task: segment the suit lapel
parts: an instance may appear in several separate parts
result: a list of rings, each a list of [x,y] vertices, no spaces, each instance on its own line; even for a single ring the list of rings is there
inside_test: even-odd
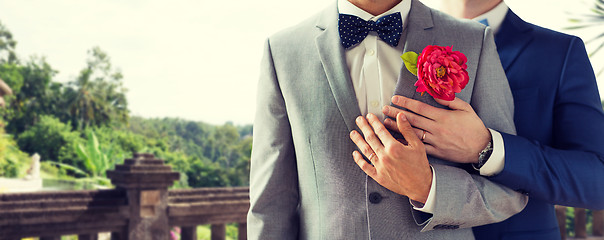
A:
[[[322,64],[332,92],[334,96],[337,105],[349,130],[356,129],[355,121],[356,117],[361,115],[350,75],[345,58],[345,51],[340,42],[338,26],[338,16],[337,5],[334,5],[322,13],[317,23],[317,27],[323,31],[316,37],[316,44]]]
[[[405,41],[404,44],[403,52],[413,51],[419,54],[428,45],[433,44],[434,38],[434,33],[431,31],[434,26],[430,9],[417,0],[413,0],[412,3],[410,12],[406,22],[403,36],[400,41]],[[414,84],[417,80],[417,77],[409,72],[403,64],[398,79],[394,94],[412,98],[416,96],[416,93]]]
[[[332,92],[339,110],[343,117],[349,130],[356,129],[355,120],[357,116],[361,115],[352,82],[346,62],[345,57],[345,51],[341,44],[338,29],[338,16],[337,5],[335,4],[322,13],[316,25],[322,31],[316,38],[316,46],[327,78]],[[433,44],[435,34],[431,31],[434,25],[430,9],[417,0],[412,0],[411,9],[405,25],[405,29],[401,41],[404,41],[404,45],[403,52],[413,51],[419,54],[427,45]],[[414,84],[417,80],[416,76],[412,74],[402,65],[394,94],[413,98],[416,94]],[[420,97],[418,93],[416,97]]]
[[[497,49],[503,68],[507,72],[509,67],[510,67],[517,57],[533,38],[531,34],[526,34],[532,31],[532,27],[521,19],[510,10],[509,10],[503,22],[499,31],[495,36],[495,41]]]

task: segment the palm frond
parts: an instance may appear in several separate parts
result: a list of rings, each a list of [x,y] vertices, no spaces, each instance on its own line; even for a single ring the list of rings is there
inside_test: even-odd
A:
[[[589,54],[589,57],[592,57],[604,47],[604,42],[602,42],[596,49]]]
[[[604,33],[602,33],[597,36],[592,38],[585,42],[585,44],[589,44],[602,38],[603,36],[604,38]]]
[[[55,165],[61,168],[72,171],[78,174],[84,175],[85,176],[89,176],[89,174],[79,168],[76,167],[71,165],[57,162],[53,161],[45,161],[51,164]]]
[[[598,0],[596,1],[595,2],[595,8],[600,10],[604,10],[604,1],[602,0]]]
[[[584,2],[586,9],[580,12],[569,13],[570,17],[569,20],[572,26],[564,27],[567,30],[581,30],[588,32],[595,33],[596,36],[591,38],[585,42],[586,47],[589,52],[589,56],[593,63],[593,58],[597,55],[601,53],[602,48],[604,48],[604,32],[602,26],[604,26],[604,0],[589,0],[589,3],[585,1]],[[601,76],[604,71],[604,67],[597,66],[599,70],[596,76]],[[594,70],[597,68],[594,65]]]
[[[586,24],[573,26],[565,27],[562,29],[569,30],[575,30],[588,28],[593,27],[600,26],[603,24],[601,23],[593,23],[589,24]]]
[[[599,15],[604,15],[604,9],[599,7],[597,7],[590,9],[591,11],[592,12]]]
[[[604,15],[583,14],[582,14],[577,14],[576,16],[568,20],[572,23],[577,22],[583,22],[587,21],[590,22],[594,22],[603,21],[604,19]]]

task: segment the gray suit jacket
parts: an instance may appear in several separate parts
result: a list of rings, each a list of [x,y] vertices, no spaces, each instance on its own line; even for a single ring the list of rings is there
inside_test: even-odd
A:
[[[431,158],[436,177],[436,202],[433,216],[412,210],[408,198],[394,193],[383,187],[367,176],[354,162],[351,154],[356,148],[348,136],[350,131],[356,128],[355,119],[360,113],[338,33],[338,8],[334,5],[298,25],[280,32],[267,40],[258,87],[257,104],[251,165],[250,194],[251,206],[248,216],[248,238],[253,239],[474,239],[470,227],[501,221],[522,210],[526,203],[527,197],[440,160]],[[471,104],[488,127],[505,132],[514,133],[512,96],[498,57],[490,30],[481,25],[458,20],[428,8],[418,1],[413,0],[403,38],[399,47],[419,53],[427,45],[451,46],[468,57],[469,84],[458,96]],[[402,67],[395,93],[438,105],[429,95],[420,96],[413,85],[417,78]]]

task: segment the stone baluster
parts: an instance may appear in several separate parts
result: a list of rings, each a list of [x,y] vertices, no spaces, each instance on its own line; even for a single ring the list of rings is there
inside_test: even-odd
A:
[[[574,231],[575,229],[575,237],[578,238],[585,238],[587,237],[586,224],[586,210],[583,208],[574,208],[574,212],[575,218],[574,220],[575,224]]]
[[[132,159],[125,159],[124,164],[116,165],[115,170],[107,171],[107,176],[116,188],[125,190],[127,194],[129,217],[130,215],[127,231],[123,236],[126,236],[128,240],[162,240],[169,239],[170,235],[169,221],[167,213],[168,201],[168,188],[173,185],[174,181],[179,179],[179,173],[172,171],[170,166],[164,164],[163,160],[157,159],[151,154],[135,154]]]

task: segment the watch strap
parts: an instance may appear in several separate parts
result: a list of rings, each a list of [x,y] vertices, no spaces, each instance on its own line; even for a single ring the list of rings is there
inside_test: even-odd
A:
[[[493,143],[492,138],[487,144],[487,145],[479,154],[478,159],[478,163],[474,164],[474,162],[472,165],[475,170],[480,170],[481,167],[485,165],[491,155],[493,151]]]

